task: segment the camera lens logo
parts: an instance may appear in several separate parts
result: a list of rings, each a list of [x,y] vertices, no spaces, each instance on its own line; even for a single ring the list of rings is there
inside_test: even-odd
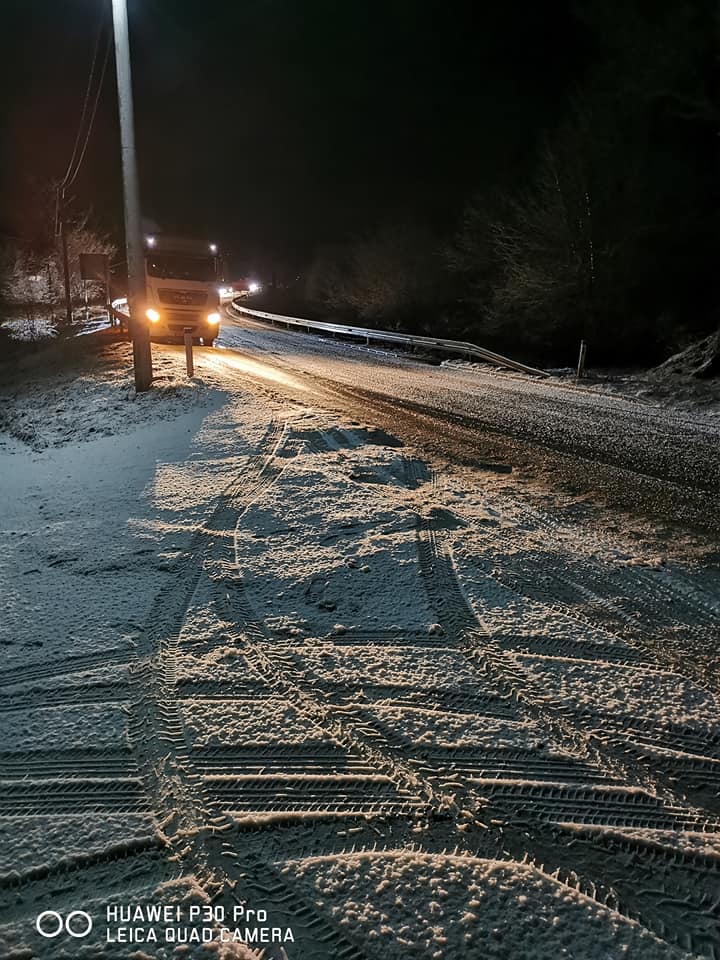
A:
[[[38,933],[44,938],[51,939],[58,936],[64,931],[73,938],[84,938],[91,932],[93,924],[92,918],[87,912],[79,910],[73,910],[63,919],[61,914],[52,910],[47,910],[42,912],[37,916],[35,925]]]

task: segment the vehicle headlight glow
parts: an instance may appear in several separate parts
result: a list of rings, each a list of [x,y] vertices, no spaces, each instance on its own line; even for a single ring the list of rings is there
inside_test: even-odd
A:
[[[251,282],[248,286],[248,288],[249,292],[254,293],[260,290],[260,284],[256,282]]]
[[[157,322],[160,318],[160,314],[156,310],[152,308],[148,308],[146,311],[146,317],[153,323]]]
[[[207,322],[211,324],[215,325],[220,323],[221,317],[219,313],[214,312],[207,315]]]

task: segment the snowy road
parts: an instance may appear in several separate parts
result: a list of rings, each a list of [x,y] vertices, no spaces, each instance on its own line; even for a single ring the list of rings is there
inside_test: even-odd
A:
[[[582,491],[598,494],[614,505],[634,509],[716,531],[720,530],[720,417],[684,413],[558,381],[544,381],[475,366],[447,364],[437,368],[390,352],[271,327],[263,323],[245,319],[224,325],[219,343],[242,354],[245,364],[236,356],[226,361],[242,373],[273,383],[290,395],[322,398],[368,417],[371,411],[378,425],[457,460],[501,462],[574,493]]]
[[[371,370],[363,349],[301,340],[290,353],[285,333],[225,328],[240,350],[197,350],[195,383],[184,385],[180,349],[156,348],[157,390],[137,399],[128,391],[127,346],[106,347],[96,362],[68,372],[24,374],[2,393],[7,429],[0,437],[4,543],[0,571],[6,613],[2,622],[0,812],[3,957],[76,960],[76,941],[42,941],[33,927],[39,910],[86,909],[97,921],[87,957],[354,958],[457,958],[508,960],[717,958],[720,944],[716,889],[720,870],[720,718],[718,638],[720,575],[715,547],[699,534],[674,532],[545,486],[567,460],[556,450],[533,478],[529,438],[470,437],[465,424],[440,436],[438,415],[413,410],[391,431],[392,400],[361,409],[362,390],[430,406],[468,404],[481,417],[480,383],[497,409],[527,390],[551,406],[545,385],[471,371],[431,368],[384,355]],[[263,910],[285,943],[191,945],[181,954],[165,942],[106,943],[104,911],[109,904],[202,904]],[[662,414],[599,399],[608,421],[619,408],[661,436]],[[679,424],[700,450],[713,425]],[[586,424],[590,402],[568,391],[577,424]],[[675,427],[669,422],[665,461],[677,468]]]

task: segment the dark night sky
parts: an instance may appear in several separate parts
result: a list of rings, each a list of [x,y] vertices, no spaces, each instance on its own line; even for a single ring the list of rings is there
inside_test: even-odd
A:
[[[129,0],[138,144],[144,212],[166,228],[218,238],[232,252],[235,264],[278,265],[303,262],[317,243],[344,239],[392,218],[411,218],[446,230],[456,221],[464,200],[476,190],[519,180],[532,164],[538,139],[562,113],[582,73],[583,37],[569,11],[570,2],[466,2],[462,0],[234,0]],[[102,0],[3,0],[1,229],[23,232],[30,176],[45,180],[63,175],[71,151]],[[105,226],[118,228],[121,208],[114,63],[111,57],[88,155],[74,191],[78,208],[91,205]]]

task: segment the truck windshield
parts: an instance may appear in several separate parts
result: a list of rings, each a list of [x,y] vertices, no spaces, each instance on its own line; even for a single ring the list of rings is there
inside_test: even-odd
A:
[[[213,257],[196,257],[184,255],[163,254],[146,257],[147,274],[150,276],[162,279],[174,279],[192,281],[212,282],[217,279],[216,265]]]

